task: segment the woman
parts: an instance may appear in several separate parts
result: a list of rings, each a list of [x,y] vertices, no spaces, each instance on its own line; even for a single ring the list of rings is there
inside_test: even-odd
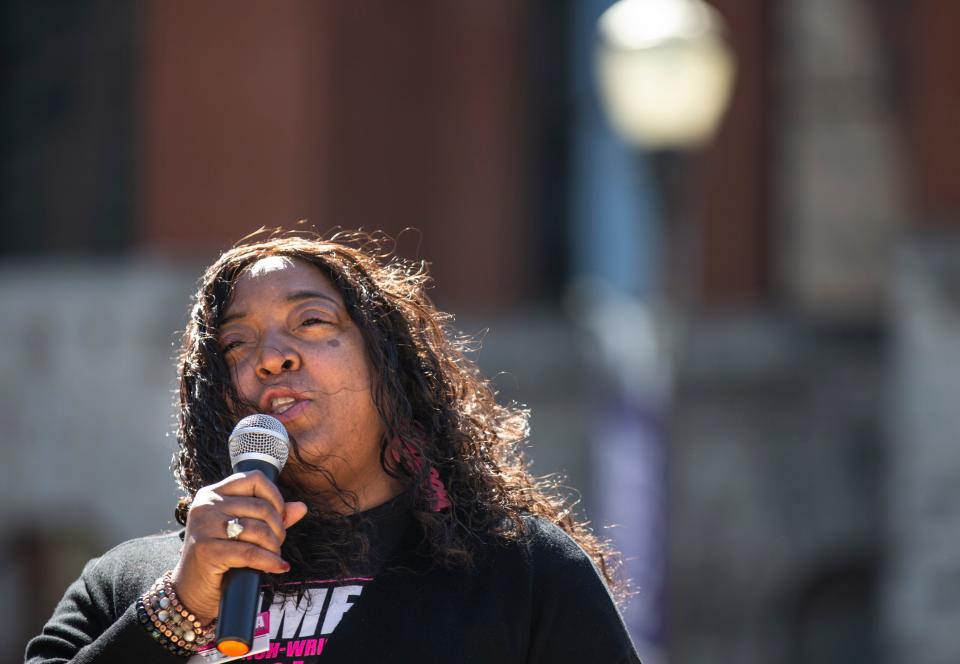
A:
[[[377,255],[380,247],[367,236],[339,236],[330,241],[299,237],[249,241],[223,254],[204,274],[186,330],[179,366],[179,431],[173,471],[185,494],[176,512],[183,531],[128,541],[88,564],[26,653],[28,662],[172,661],[195,653],[210,638],[218,611],[223,573],[234,567],[250,567],[264,572],[265,586],[260,624],[268,650],[257,658],[272,662],[639,662],[610,594],[623,593],[611,574],[611,553],[526,471],[518,448],[527,436],[527,412],[496,403],[491,387],[464,354],[465,340],[454,336],[425,294],[425,269]],[[226,441],[237,420],[251,413],[268,413],[283,422],[293,443],[291,457],[275,486],[259,473],[232,473]]]

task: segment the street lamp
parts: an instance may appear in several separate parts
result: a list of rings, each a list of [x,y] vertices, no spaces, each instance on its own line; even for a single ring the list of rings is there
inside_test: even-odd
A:
[[[660,179],[663,215],[651,209],[632,222],[647,228],[648,258],[656,250],[670,255],[693,246],[678,240],[677,228],[693,228],[690,204],[699,197],[680,195],[676,185],[687,183],[688,169],[692,150],[710,142],[729,103],[734,75],[734,58],[725,41],[721,17],[701,0],[621,0],[612,5],[598,20],[599,41],[595,56],[601,98],[611,125],[636,151],[647,178]],[[662,661],[665,655],[666,521],[668,444],[665,439],[672,394],[671,344],[674,333],[669,305],[683,300],[675,290],[693,281],[670,283],[663,279],[641,299],[622,293],[602,298],[603,292],[591,292],[590,302],[604,304],[601,314],[588,317],[606,354],[604,372],[611,388],[596,405],[598,423],[591,448],[597,476],[601,478],[600,513],[625,527],[615,539],[627,558],[626,573],[641,583],[642,591],[626,616],[645,661]],[[687,262],[668,259],[661,262],[672,270]]]
[[[598,20],[600,40],[596,58],[602,99],[612,126],[631,144],[648,149],[688,149],[702,146],[712,138],[729,101],[735,69],[734,58],[724,39],[722,19],[715,10],[700,0],[621,0],[610,7]]]

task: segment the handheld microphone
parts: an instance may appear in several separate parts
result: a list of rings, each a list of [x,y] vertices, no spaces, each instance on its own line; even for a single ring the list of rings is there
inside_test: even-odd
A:
[[[216,641],[218,650],[227,656],[243,656],[252,649],[254,630],[258,608],[259,588],[261,584],[261,571],[249,568],[234,568],[227,571],[224,575],[217,628]],[[244,418],[238,422],[229,439],[229,452],[234,472],[262,471],[270,481],[274,482],[288,459],[290,446],[288,434],[280,421],[268,415],[256,414]]]

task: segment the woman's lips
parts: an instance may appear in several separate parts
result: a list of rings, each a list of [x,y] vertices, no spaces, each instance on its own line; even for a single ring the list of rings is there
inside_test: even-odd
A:
[[[275,412],[269,414],[285,424],[297,418],[306,408],[310,402],[307,400],[299,400],[284,411],[279,413]]]

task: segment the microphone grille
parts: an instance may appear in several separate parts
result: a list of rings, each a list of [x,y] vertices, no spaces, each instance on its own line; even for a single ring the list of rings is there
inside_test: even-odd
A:
[[[254,414],[241,419],[235,427],[229,439],[229,452],[232,465],[236,466],[237,462],[249,458],[257,458],[265,460],[271,463],[281,471],[287,461],[289,454],[289,439],[287,431],[281,422],[272,416],[261,414]]]

